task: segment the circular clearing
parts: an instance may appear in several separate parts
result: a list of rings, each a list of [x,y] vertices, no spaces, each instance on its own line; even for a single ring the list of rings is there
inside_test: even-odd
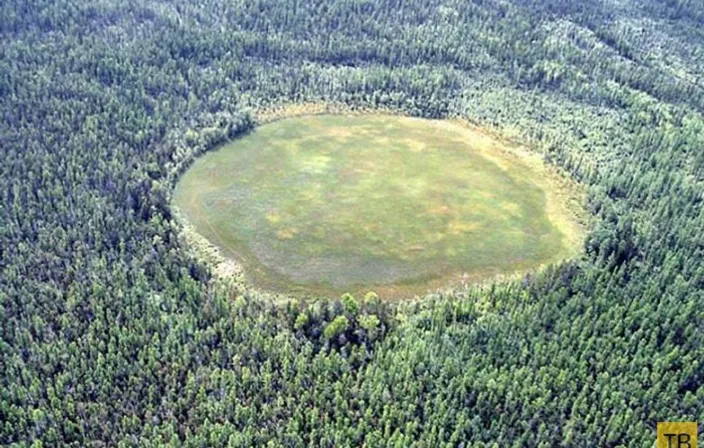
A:
[[[566,207],[550,189],[550,183],[531,164],[502,147],[506,144],[483,133],[454,123],[393,116],[364,115],[358,116],[322,115],[286,119],[259,127],[253,132],[199,158],[179,181],[173,201],[195,230],[244,267],[247,281],[262,289],[279,292],[321,294],[375,290],[389,296],[409,294],[456,282],[462,278],[476,279],[522,271],[575,255],[574,224]]]

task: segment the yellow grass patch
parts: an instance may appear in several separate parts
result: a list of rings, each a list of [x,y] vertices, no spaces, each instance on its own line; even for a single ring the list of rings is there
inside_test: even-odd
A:
[[[281,221],[281,217],[279,214],[275,213],[270,213],[266,215],[266,219],[269,223],[274,224],[278,223]]]
[[[451,221],[448,225],[448,233],[454,235],[458,235],[462,233],[467,233],[475,231],[479,226],[475,223],[466,222],[458,221]]]

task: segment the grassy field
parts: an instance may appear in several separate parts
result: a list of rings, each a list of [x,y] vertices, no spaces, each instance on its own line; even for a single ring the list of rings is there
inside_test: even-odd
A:
[[[320,115],[286,119],[261,126],[254,132],[198,159],[180,180],[174,198],[175,205],[200,234],[243,265],[247,280],[261,289],[280,292],[321,294],[375,290],[389,297],[408,295],[459,282],[463,278],[472,280],[519,272],[575,255],[580,243],[579,228],[549,176],[485,133],[448,122],[379,115]]]

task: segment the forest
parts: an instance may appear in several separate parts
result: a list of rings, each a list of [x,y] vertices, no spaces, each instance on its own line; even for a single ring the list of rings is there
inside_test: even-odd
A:
[[[0,445],[11,447],[207,447],[462,447],[653,446],[659,421],[704,421],[704,6],[700,0],[287,0],[127,0],[3,0],[0,7]],[[512,280],[431,292],[415,300],[388,301],[374,293],[280,303],[246,287],[218,282],[209,266],[189,251],[170,205],[176,181],[197,156],[255,128],[258,110],[320,102],[355,109],[376,108],[420,118],[460,118],[529,143],[545,160],[585,186],[590,225],[581,256]]]

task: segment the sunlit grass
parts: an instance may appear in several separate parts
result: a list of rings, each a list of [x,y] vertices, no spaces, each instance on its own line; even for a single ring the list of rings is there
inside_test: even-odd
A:
[[[451,281],[465,273],[472,277],[487,276],[527,269],[570,255],[575,250],[559,225],[546,213],[546,185],[531,167],[516,157],[505,157],[497,141],[477,132],[451,123],[389,116],[349,116],[323,115],[287,119],[263,126],[252,133],[200,158],[178,183],[174,202],[196,229],[228,255],[243,263],[249,281],[268,290],[335,293],[371,289],[410,292]]]

